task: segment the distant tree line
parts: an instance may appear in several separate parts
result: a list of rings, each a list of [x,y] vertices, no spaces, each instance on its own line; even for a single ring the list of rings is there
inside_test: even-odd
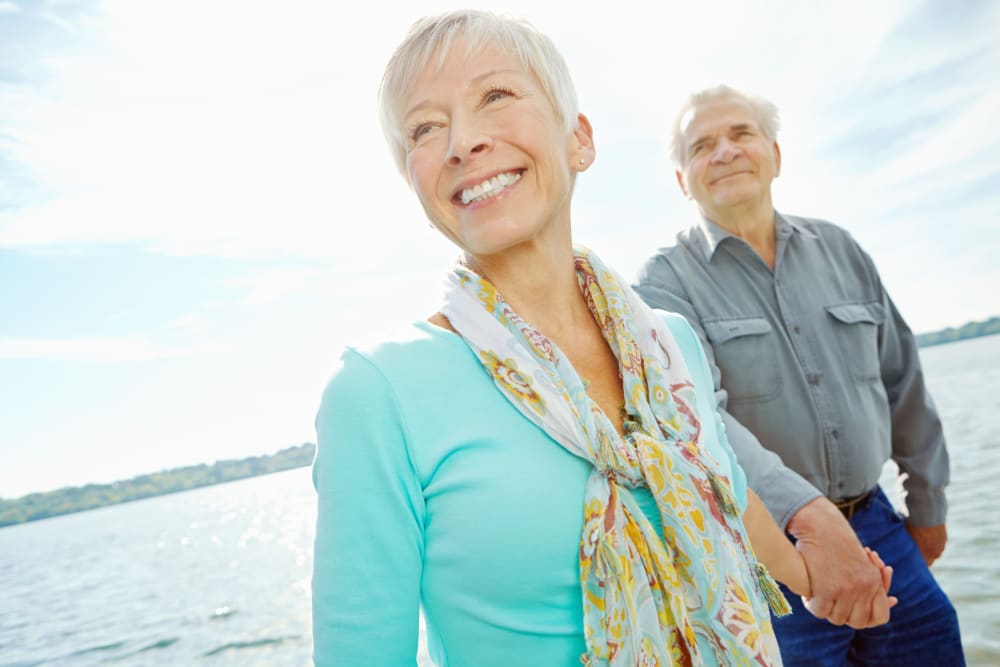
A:
[[[152,497],[286,470],[311,464],[315,450],[315,444],[306,443],[284,449],[272,455],[257,456],[236,460],[222,460],[210,465],[204,464],[171,469],[109,484],[91,484],[81,487],[65,488],[49,492],[30,494],[17,499],[0,499],[0,527]]]
[[[979,322],[971,322],[957,328],[950,328],[930,333],[922,334],[915,336],[919,347],[926,347],[966,339],[991,335],[1000,333],[1000,317],[993,317],[987,320]]]

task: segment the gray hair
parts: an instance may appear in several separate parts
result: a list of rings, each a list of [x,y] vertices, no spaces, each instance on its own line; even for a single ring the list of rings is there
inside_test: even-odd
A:
[[[574,128],[578,112],[576,92],[566,63],[550,39],[524,20],[500,16],[489,11],[460,10],[420,19],[414,24],[387,64],[379,92],[379,105],[381,125],[398,169],[406,177],[407,138],[402,127],[403,113],[402,105],[414,82],[434,58],[437,69],[442,67],[455,41],[462,38],[465,44],[465,57],[471,57],[492,46],[517,59],[524,69],[537,77],[557,116],[568,133]]]
[[[691,95],[680,109],[674,120],[670,152],[671,158],[676,165],[683,166],[685,158],[681,125],[685,115],[691,110],[703,105],[724,100],[737,100],[745,102],[750,108],[764,136],[771,141],[776,141],[780,123],[777,105],[764,98],[746,93],[723,84],[702,90]]]

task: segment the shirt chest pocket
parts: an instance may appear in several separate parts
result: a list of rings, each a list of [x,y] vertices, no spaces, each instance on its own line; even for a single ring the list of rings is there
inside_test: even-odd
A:
[[[712,345],[716,363],[720,370],[722,387],[727,391],[729,403],[766,401],[777,396],[781,390],[781,379],[778,371],[776,334],[768,321],[762,317],[721,320],[703,323],[708,338]]]
[[[855,380],[863,382],[872,382],[881,379],[878,346],[879,327],[884,322],[884,312],[881,304],[877,302],[841,304],[827,306],[826,311],[830,315],[837,345],[844,362]]]

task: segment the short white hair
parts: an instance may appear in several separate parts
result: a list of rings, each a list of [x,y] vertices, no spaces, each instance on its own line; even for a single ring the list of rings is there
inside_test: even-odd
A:
[[[688,112],[701,106],[724,100],[737,100],[745,102],[750,108],[763,135],[772,142],[777,140],[777,135],[780,126],[778,109],[776,105],[763,97],[752,95],[723,84],[699,91],[691,95],[680,109],[674,120],[671,144],[671,158],[677,166],[683,167],[685,158],[681,123]]]
[[[387,64],[379,92],[379,106],[382,128],[398,169],[406,177],[407,138],[402,127],[404,110],[402,106],[414,82],[434,58],[436,68],[442,67],[456,40],[464,40],[466,57],[473,57],[488,47],[494,47],[517,59],[526,71],[537,77],[557,116],[568,133],[575,127],[578,110],[576,93],[567,65],[551,40],[526,21],[479,10],[460,10],[420,19],[414,24]]]

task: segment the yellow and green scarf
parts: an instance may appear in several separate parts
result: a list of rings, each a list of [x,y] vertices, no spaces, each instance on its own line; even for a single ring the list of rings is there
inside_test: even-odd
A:
[[[704,447],[693,382],[684,359],[668,328],[613,271],[586,249],[576,249],[575,261],[580,290],[619,363],[625,396],[623,437],[587,393],[585,383],[557,347],[514,312],[492,284],[461,264],[448,277],[443,311],[512,404],[568,451],[594,465],[584,496],[584,521],[579,554],[587,652],[581,657],[585,665],[617,667],[684,665],[780,665],[780,657],[771,626],[768,603],[778,615],[790,612],[774,581],[753,555],[728,478]],[[632,488],[648,487],[659,508],[661,526],[652,526],[634,499]]]

